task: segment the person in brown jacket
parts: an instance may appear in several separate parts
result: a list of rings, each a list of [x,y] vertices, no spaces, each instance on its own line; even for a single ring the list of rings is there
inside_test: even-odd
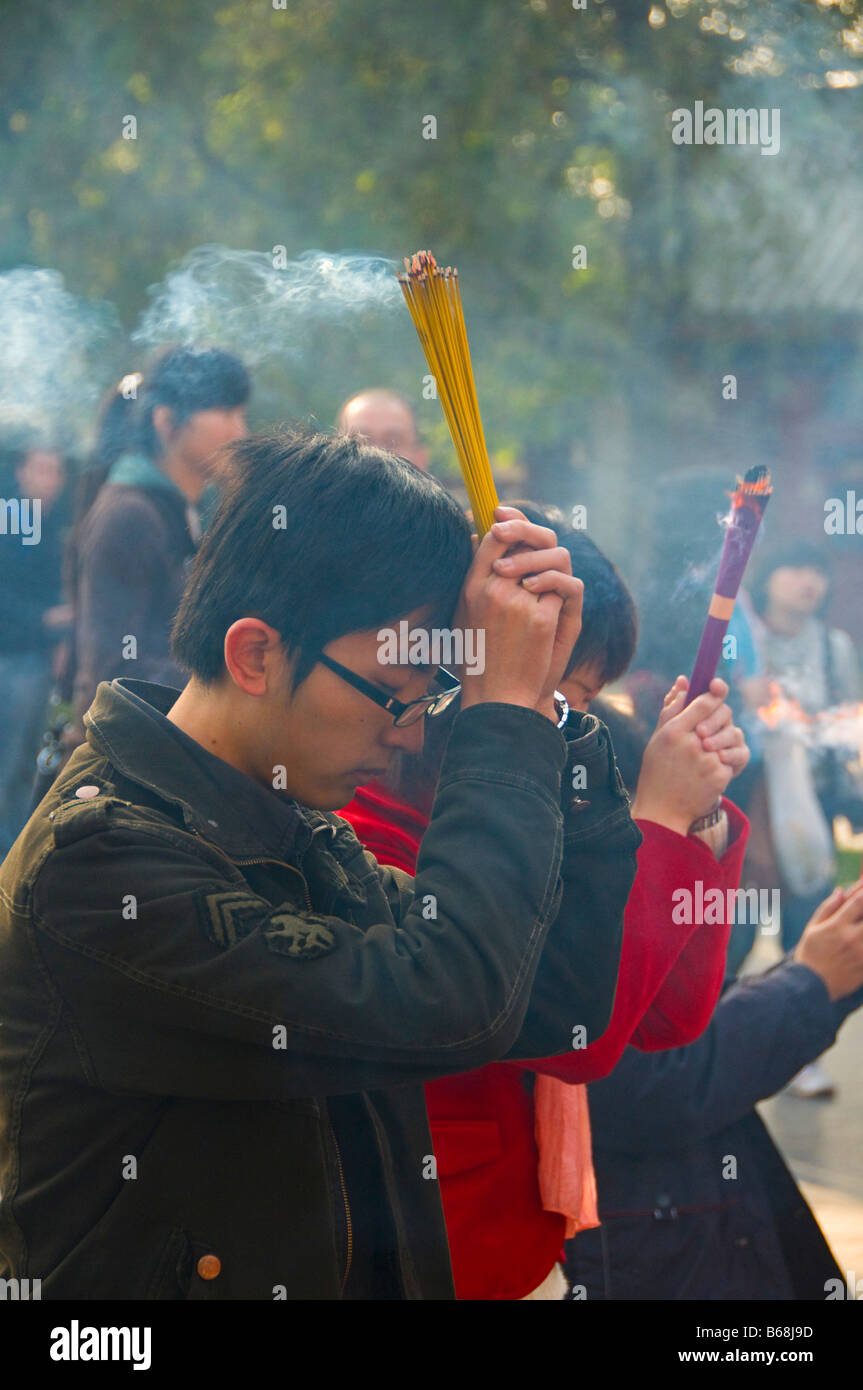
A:
[[[181,597],[187,567],[201,533],[196,507],[213,473],[215,454],[222,446],[246,434],[245,409],[250,392],[249,376],[239,359],[219,349],[174,348],[164,353],[136,391],[128,447],[114,463],[79,531],[77,565],[76,673],[73,699],[78,721],[92,702],[99,682],[124,675],[178,686],[183,681],[169,650],[170,627]]]

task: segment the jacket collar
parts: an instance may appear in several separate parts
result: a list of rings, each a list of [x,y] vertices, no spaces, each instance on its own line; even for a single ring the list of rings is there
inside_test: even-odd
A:
[[[137,487],[157,489],[173,494],[185,504],[186,500],[182,492],[168,475],[163,472],[153,460],[142,454],[127,453],[120,456],[111,467],[107,481],[112,484],[118,484]]]
[[[180,809],[186,828],[237,860],[269,856],[287,862],[301,857],[320,831],[326,843],[335,835],[338,819],[301,805],[283,792],[266,789],[198,744],[165,717],[180,694],[176,689],[134,679],[118,679],[100,684],[94,701],[84,717],[88,742],[127,778]]]

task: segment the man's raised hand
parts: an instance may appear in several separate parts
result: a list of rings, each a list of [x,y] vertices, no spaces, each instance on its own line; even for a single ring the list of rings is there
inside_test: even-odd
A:
[[[532,523],[516,508],[502,506],[495,509],[495,523],[479,544],[465,582],[455,625],[486,629],[486,670],[464,678],[462,705],[496,700],[536,709],[554,719],[553,693],[561,681],[581,628],[583,582],[572,576],[570,556],[551,529]]]

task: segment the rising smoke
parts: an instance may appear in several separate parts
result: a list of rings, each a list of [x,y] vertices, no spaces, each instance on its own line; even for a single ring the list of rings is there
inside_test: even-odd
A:
[[[120,332],[117,315],[111,304],[87,302],[66,290],[62,275],[55,270],[20,268],[0,275],[0,433],[4,441],[38,442],[47,445],[74,446],[91,427],[95,405],[107,382],[106,369],[112,343]]]
[[[251,366],[278,352],[281,356],[299,351],[307,330],[322,323],[364,321],[372,314],[394,308],[402,302],[393,262],[372,256],[332,254],[311,249],[289,262],[280,247],[269,253],[209,245],[195,248],[149,292],[151,302],[132,338],[137,343],[149,347],[166,342],[188,345],[215,342],[238,353]]]

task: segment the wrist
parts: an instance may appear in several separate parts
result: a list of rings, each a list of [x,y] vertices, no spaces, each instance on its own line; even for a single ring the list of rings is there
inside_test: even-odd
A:
[[[530,695],[516,692],[511,689],[499,691],[489,688],[483,688],[479,682],[472,682],[464,681],[461,688],[461,708],[464,709],[474,705],[485,704],[504,704],[534,710],[538,709],[535,697]]]
[[[530,709],[532,714],[539,713],[536,709],[536,702],[526,696],[522,699],[519,695],[503,694],[497,695],[492,691],[486,691],[485,695],[480,692],[472,699],[461,699],[460,709],[470,709],[476,705],[510,705],[514,709]],[[463,685],[461,691],[465,690]]]
[[[722,859],[728,847],[729,831],[728,820],[724,809],[720,804],[717,819],[713,820],[712,816],[702,818],[702,820],[709,820],[710,824],[702,827],[699,822],[694,822],[688,831],[690,838],[696,838],[710,850],[717,861]]]
[[[549,697],[544,699],[534,706],[537,712],[547,718],[558,728],[562,728],[566,721],[570,709],[566,702],[558,698]]]
[[[791,954],[792,961],[803,966],[819,978],[827,993],[831,1003],[836,1003],[844,997],[846,991],[834,981],[830,970],[826,973],[808,958],[808,952],[805,945],[801,951],[802,941]]]
[[[692,820],[688,828],[688,833],[693,834],[712,829],[719,823],[724,813],[720,796],[708,811]]]
[[[678,813],[668,808],[650,802],[636,797],[632,805],[631,815],[634,820],[647,820],[659,825],[685,837],[688,833],[690,821],[687,815]]]

